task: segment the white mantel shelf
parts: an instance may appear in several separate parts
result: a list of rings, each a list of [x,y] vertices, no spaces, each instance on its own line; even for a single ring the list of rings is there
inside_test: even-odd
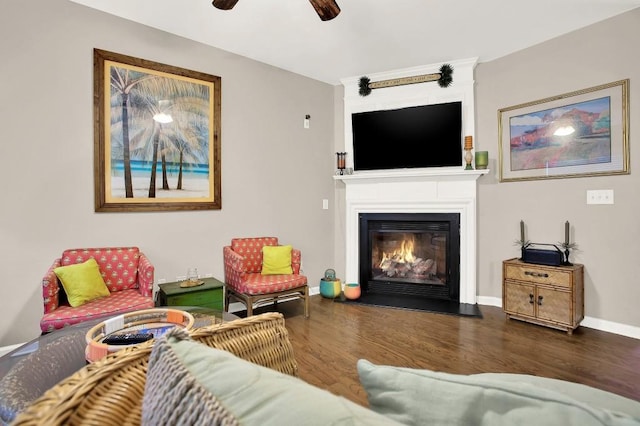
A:
[[[354,174],[334,175],[334,180],[341,180],[346,184],[366,181],[368,183],[396,181],[450,181],[457,181],[476,180],[481,176],[489,173],[490,169],[476,170],[467,170],[455,167],[455,168],[412,169],[385,171],[365,171],[355,172]]]

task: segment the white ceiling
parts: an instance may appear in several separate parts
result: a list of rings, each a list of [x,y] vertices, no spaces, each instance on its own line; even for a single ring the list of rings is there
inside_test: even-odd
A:
[[[234,9],[227,11],[218,10],[211,5],[211,0],[70,0],[75,2],[228,51],[331,84],[339,84],[341,78],[359,76],[398,69],[477,57],[480,62],[489,61],[635,8],[640,6],[640,0],[352,0],[336,0],[341,9],[340,15],[331,21],[321,21],[307,0],[239,0]]]

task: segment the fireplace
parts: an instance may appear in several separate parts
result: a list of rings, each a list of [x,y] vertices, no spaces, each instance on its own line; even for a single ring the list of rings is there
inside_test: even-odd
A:
[[[382,172],[360,173],[333,177],[345,183],[344,227],[345,259],[345,273],[344,282],[361,282],[360,272],[363,259],[360,246],[360,214],[459,214],[459,304],[476,305],[476,179],[489,170],[469,170],[445,168],[434,170],[397,170]]]
[[[490,170],[467,170],[461,157],[459,166],[372,170],[356,171],[352,174],[334,176],[335,180],[343,184],[338,186],[337,207],[345,214],[337,225],[337,247],[344,249],[344,282],[362,284],[361,269],[363,262],[372,263],[371,255],[360,253],[360,214],[406,214],[441,213],[459,215],[459,236],[449,236],[448,244],[452,244],[452,238],[459,238],[459,260],[453,261],[455,254],[447,253],[448,265],[458,265],[458,302],[434,298],[429,299],[457,305],[477,305],[476,260],[477,225],[476,221],[477,179]],[[462,101],[462,134],[474,136],[474,71],[476,59],[455,61],[456,85],[444,91],[436,85],[422,84],[387,88],[381,95],[363,97],[359,95],[360,76],[342,80],[344,87],[344,147],[338,150],[346,152],[346,167],[352,167],[354,153],[352,119],[354,113]],[[425,67],[391,71],[368,76],[374,81],[398,78],[435,72],[440,65],[434,64]],[[387,279],[385,290],[398,286],[421,292],[430,291],[435,292],[442,291],[442,285],[426,281],[425,285],[415,285],[403,276],[404,280]],[[364,283],[369,289],[369,281],[373,281],[372,288],[377,286],[376,280],[367,279]],[[393,140],[389,140],[389,150],[396,146]],[[437,268],[435,273],[430,276],[440,278]],[[406,155],[424,155],[409,151]],[[394,296],[390,294],[381,294],[387,299]],[[436,235],[433,242],[437,244],[440,237]],[[448,294],[449,298],[456,299],[455,295]],[[448,279],[453,280],[450,272]]]
[[[460,213],[359,213],[359,280],[364,294],[383,296],[387,295],[399,300],[406,297],[416,299],[437,299],[458,302],[460,297]]]

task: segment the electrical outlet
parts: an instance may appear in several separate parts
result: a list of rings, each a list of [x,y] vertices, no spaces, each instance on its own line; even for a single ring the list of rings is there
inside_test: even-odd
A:
[[[158,279],[157,283],[159,284],[163,284],[166,283],[166,279],[165,278],[162,278]]]
[[[207,273],[203,276],[206,278],[213,278],[213,274],[211,273]]]
[[[586,200],[587,204],[614,204],[614,190],[587,190],[586,195],[587,193]]]
[[[182,281],[186,280],[186,276],[177,276],[176,279],[178,281]]]

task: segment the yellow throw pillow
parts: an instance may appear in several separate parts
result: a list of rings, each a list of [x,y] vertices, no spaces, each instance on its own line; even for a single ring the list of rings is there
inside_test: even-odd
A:
[[[54,269],[55,274],[60,280],[68,298],[69,304],[73,307],[77,307],[97,298],[111,295],[99,270],[99,267],[95,259],[91,258],[83,263],[66,266],[58,267]]]
[[[284,246],[264,246],[262,250],[263,252],[263,261],[261,274],[265,275],[284,274],[292,274],[291,259],[292,245],[286,245]]]

